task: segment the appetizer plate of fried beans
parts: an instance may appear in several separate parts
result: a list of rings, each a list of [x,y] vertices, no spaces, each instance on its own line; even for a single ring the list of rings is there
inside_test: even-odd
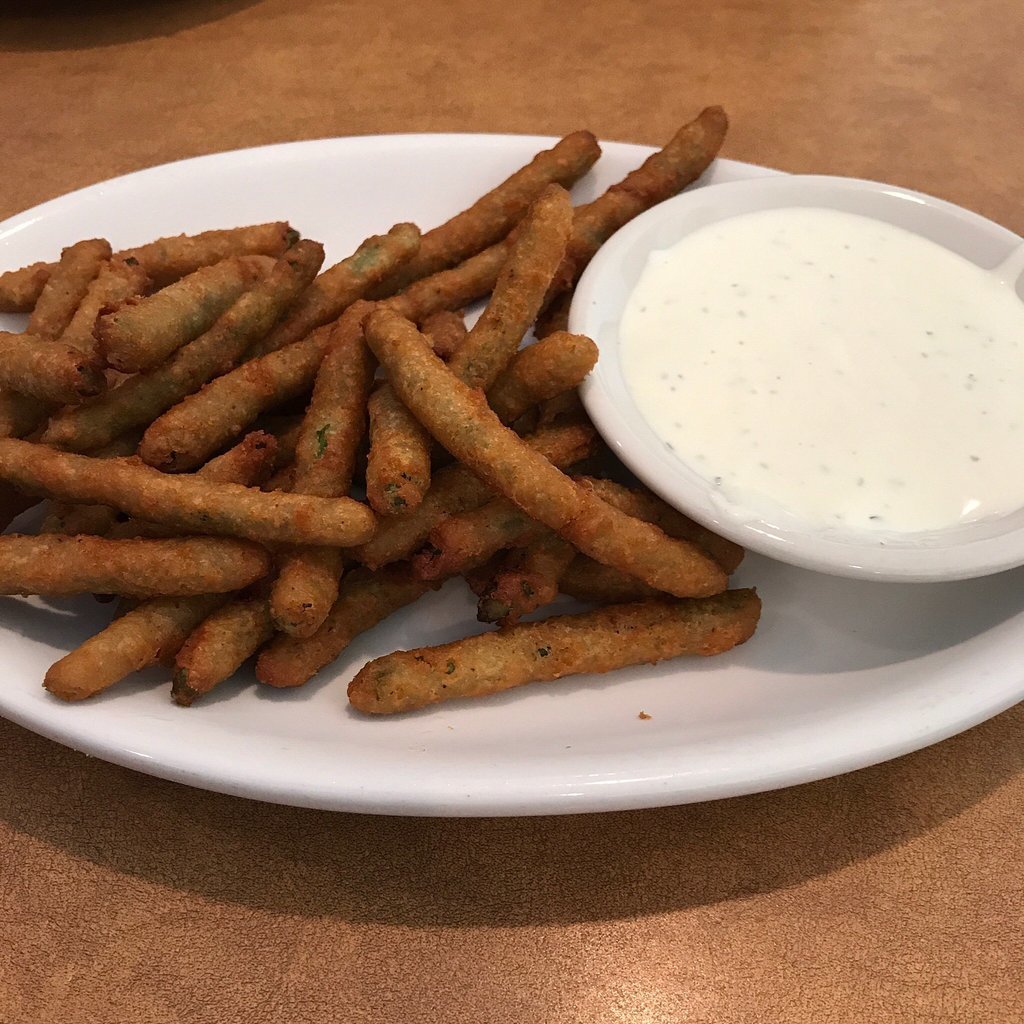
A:
[[[855,769],[927,745],[996,714],[1024,696],[1018,652],[1024,631],[1023,574],[923,587],[830,578],[744,553],[637,483],[587,417],[577,390],[601,356],[593,340],[566,329],[574,285],[603,242],[637,215],[682,191],[774,172],[718,158],[728,124],[715,106],[667,132],[662,149],[600,142],[586,129],[562,137],[413,135],[311,141],[208,156],[139,172],[49,202],[0,224],[0,646],[3,658],[0,711],[12,721],[79,750],[174,781],[257,799],[338,810],[445,815],[560,813],[659,806],[763,791]]]

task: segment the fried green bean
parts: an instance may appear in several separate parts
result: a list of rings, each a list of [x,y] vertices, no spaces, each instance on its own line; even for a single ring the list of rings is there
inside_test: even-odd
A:
[[[102,265],[97,275],[89,285],[68,326],[60,337],[60,341],[85,353],[98,352],[98,343],[95,333],[96,322],[100,314],[147,292],[151,282],[143,267],[135,258],[124,259],[114,258]]]
[[[233,228],[208,230],[194,235],[169,236],[117,253],[120,258],[135,258],[142,266],[158,288],[162,288],[204,267],[232,257],[249,255],[279,257],[299,240],[299,236],[287,222],[279,221]]]
[[[575,282],[599,248],[613,233],[650,207],[671,197],[699,178],[715,158],[723,143],[728,126],[726,114],[720,106],[705,108],[692,122],[681,127],[664,147],[647,158],[644,163],[593,201],[576,208],[573,220],[573,229],[567,252],[566,263],[549,295],[549,299]]]
[[[405,287],[411,282],[446,269],[474,255],[507,235],[547,186],[553,183],[569,188],[591,168],[600,155],[600,147],[591,132],[578,131],[560,140],[553,148],[538,153],[531,161],[469,207],[443,224],[425,233],[422,239],[419,252],[390,284],[395,288]]]
[[[391,517],[382,521],[373,539],[353,550],[353,556],[372,569],[407,558],[420,547],[436,526],[450,516],[476,508],[494,498],[494,492],[466,467],[456,463],[441,469],[435,476],[430,489],[418,508],[404,515]],[[595,449],[596,433],[591,425],[579,423],[565,423],[546,429],[524,439],[524,443],[554,465],[565,468],[591,455]]]
[[[321,273],[280,323],[253,350],[261,356],[307,336],[312,330],[334,320],[352,303],[366,295],[390,274],[410,260],[419,249],[420,237],[418,227],[409,223],[396,224],[386,235],[372,236],[364,241],[351,256]]]
[[[756,628],[761,603],[753,590],[736,590],[705,598],[678,601],[664,600],[611,606],[575,615],[558,616],[539,622],[521,624],[443,645],[396,652],[369,662],[353,677],[347,692],[353,707],[367,714],[388,714],[413,710],[450,699],[491,695],[531,682],[552,681],[574,674],[603,673],[633,665],[649,664],[684,655],[711,656],[723,653],[750,638]]]
[[[169,525],[185,531],[230,535],[268,543],[307,544],[344,547],[365,543],[374,534],[375,522],[371,510],[348,498],[324,499],[313,496],[267,493],[237,485],[212,482],[197,476],[168,476],[150,468],[118,460],[103,460],[60,452],[46,446],[13,439],[0,439],[0,476],[23,490],[46,494],[60,500],[110,505],[136,518]]]
[[[207,331],[264,272],[263,257],[232,257],[211,266],[203,267],[152,295],[133,303],[126,303],[96,320],[95,333],[108,364],[122,372],[133,373],[150,369],[162,362],[175,351]]]
[[[266,595],[256,595],[232,600],[216,609],[193,630],[176,655],[171,694],[175,702],[182,706],[190,706],[196,698],[208,693],[220,683],[231,677],[243,663],[273,635],[274,629]]]
[[[362,321],[374,305],[360,300],[348,308],[334,327],[328,348],[318,371],[310,403],[304,417],[296,449],[293,491],[329,497],[348,494],[354,474],[356,453],[366,429],[366,407],[376,365],[364,340]],[[303,548],[284,554],[271,593],[271,613],[277,628],[296,636],[310,636],[322,624],[336,599],[343,566],[343,552],[337,548]]]
[[[585,336],[563,332],[555,332],[519,351],[487,392],[488,403],[503,423],[510,424],[533,406],[577,387],[597,362],[598,350],[594,342]]]
[[[26,330],[28,334],[51,340],[57,339],[67,327],[93,279],[97,276],[103,263],[111,258],[111,247],[105,239],[82,240],[63,250],[59,263],[52,269],[30,315]]]
[[[281,257],[265,279],[243,294],[208,331],[177,351],[168,361],[148,372],[136,375],[97,400],[58,413],[51,420],[43,436],[44,443],[78,452],[95,450],[130,429],[146,425],[214,378],[229,373],[243,358],[252,342],[266,332],[315,275],[323,259],[323,248],[316,242],[299,241]]]
[[[356,636],[372,628],[396,611],[413,602],[433,588],[432,584],[414,578],[401,566],[390,566],[377,572],[359,568],[346,575],[341,584],[338,598],[321,627],[309,638],[299,638],[281,633],[263,649],[256,662],[256,676],[261,683],[280,688],[301,686],[321,669],[339,656]]]
[[[64,701],[77,701],[96,695],[132,673],[174,655],[195,627],[227,599],[227,594],[208,594],[190,597],[166,597],[147,600],[113,621],[105,628],[54,664],[45,674],[44,687]]]
[[[452,356],[465,341],[468,332],[463,315],[453,310],[437,310],[422,319],[421,330],[428,339],[435,353],[448,362]]]
[[[31,312],[52,272],[55,264],[40,261],[19,269],[0,273],[0,313],[26,313]]]
[[[113,254],[115,259],[134,260],[141,265],[156,287],[163,287],[200,268],[233,256],[246,255],[278,256],[299,238],[285,221],[227,229],[216,229],[193,235],[180,235],[163,238]],[[0,274],[0,312],[17,313],[31,312],[57,264],[38,261],[29,266]]]
[[[514,625],[524,616],[554,601],[559,591],[559,579],[576,555],[575,548],[552,531],[544,530],[530,544],[510,551],[497,571],[485,593],[480,598],[478,605],[478,620],[507,626]]]
[[[419,505],[431,483],[431,437],[403,405],[388,384],[377,388],[370,397],[368,406],[370,444],[366,469],[367,499],[374,510],[383,515],[395,515],[410,511]]]
[[[317,329],[303,340],[249,361],[215,379],[168,410],[149,426],[140,445],[140,455],[148,464],[169,472],[181,472],[197,466],[240,434],[264,412],[310,390],[330,341],[333,324]]]
[[[547,529],[532,519],[506,498],[494,498],[478,507],[448,516],[433,528],[425,545],[412,559],[413,573],[420,578],[430,580],[442,580],[464,573],[486,561],[497,552],[507,548],[529,544]]]
[[[452,372],[469,387],[488,389],[515,354],[525,334],[535,319],[565,253],[572,227],[573,215],[567,192],[557,184],[547,187],[531,207],[511,239],[508,258],[499,275],[489,302],[465,340],[449,361]]]
[[[559,591],[585,603],[600,604],[617,604],[664,597],[662,593],[642,582],[611,567],[603,565],[584,555],[577,555],[562,574],[559,580]]]
[[[708,596],[724,590],[728,579],[718,565],[698,547],[686,541],[670,538],[657,527],[622,513],[556,469],[498,421],[482,394],[465,386],[431,351],[429,345],[413,324],[388,309],[378,308],[366,320],[366,338],[402,401],[440,444],[496,491],[509,498],[527,514],[562,535],[579,550],[606,564],[611,564],[674,596]]]
[[[107,387],[100,360],[69,346],[30,334],[14,334],[0,331],[0,386],[32,397],[44,402],[61,403],[80,403],[84,398],[97,395]]]
[[[50,534],[39,536],[7,535],[0,537],[0,594],[59,595],[86,593],[123,594],[137,597],[197,595],[238,590],[265,576],[270,570],[270,556],[258,545],[229,538],[199,537],[117,540],[84,535],[73,536]]]
[[[744,548],[704,527],[669,505],[645,488],[629,488],[610,480],[582,476],[578,481],[603,500],[626,514],[653,524],[669,536],[690,541],[705,550],[722,568],[725,572],[731,574],[738,568],[744,557]]]

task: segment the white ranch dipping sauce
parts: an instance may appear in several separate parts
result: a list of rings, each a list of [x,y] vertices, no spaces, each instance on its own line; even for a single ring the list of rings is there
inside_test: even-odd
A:
[[[741,215],[696,230],[670,249],[653,253],[625,309],[620,336],[625,380],[638,407],[664,443],[695,471],[719,488],[723,498],[761,518],[786,511],[812,526],[902,533],[940,529],[1024,506],[1024,304],[998,276],[911,232],[867,217],[820,208],[782,208]]]

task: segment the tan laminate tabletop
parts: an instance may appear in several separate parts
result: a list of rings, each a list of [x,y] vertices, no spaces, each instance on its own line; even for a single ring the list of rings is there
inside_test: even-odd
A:
[[[14,1024],[269,1022],[569,1022],[866,1024],[870,1022],[1016,1022],[1024,1020],[1024,710],[1019,706],[970,732],[889,764],[791,790],[697,806],[566,818],[450,821],[361,817],[265,805],[185,788],[94,761],[0,721],[0,1020]],[[811,0],[562,4],[532,0],[500,5],[253,0],[100,3],[27,5],[35,14],[0,13],[0,132],[5,157],[0,217],[107,177],[181,157],[284,140],[390,132],[469,131],[559,134],[586,126],[602,138],[656,144],[707,103],[722,103],[733,121],[723,155],[791,170],[881,178],[959,201],[1023,233],[1024,11],[1017,0],[952,3]]]

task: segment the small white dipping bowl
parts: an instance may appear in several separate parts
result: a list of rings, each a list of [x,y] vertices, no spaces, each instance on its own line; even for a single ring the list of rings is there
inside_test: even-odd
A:
[[[816,527],[791,516],[773,514],[773,522],[752,518],[749,509],[733,507],[713,485],[669,450],[654,432],[628,390],[622,370],[619,327],[623,312],[651,253],[671,247],[690,232],[736,215],[783,207],[829,208],[869,217],[909,230],[1001,275],[1024,302],[1024,241],[1016,234],[972,212],[927,195],[872,181],[822,176],[777,176],[731,182],[694,189],[656,206],[616,233],[601,249],[580,280],[571,308],[569,330],[592,337],[600,348],[599,362],[581,388],[583,401],[595,425],[624,464],[667,502],[715,531],[758,553],[795,565],[835,575],[882,581],[940,581],[984,576],[1024,564],[1024,510],[940,530],[917,533],[884,533]],[[1018,465],[1005,467],[1008,473],[1024,472],[1024,450]]]

